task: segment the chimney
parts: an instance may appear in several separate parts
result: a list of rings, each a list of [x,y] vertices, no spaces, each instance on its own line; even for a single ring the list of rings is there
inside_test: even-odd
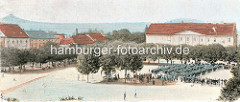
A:
[[[76,28],[76,36],[78,33],[78,28]]]

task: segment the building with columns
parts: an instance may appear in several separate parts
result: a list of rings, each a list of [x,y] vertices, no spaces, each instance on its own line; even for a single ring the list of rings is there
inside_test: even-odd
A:
[[[235,23],[224,23],[220,24],[216,23],[217,24],[209,23],[154,23],[149,26],[149,27],[146,32],[146,43],[155,43],[164,44],[177,45],[182,44],[193,45],[203,45],[216,44],[220,44],[224,46],[237,46],[237,42],[236,25]]]

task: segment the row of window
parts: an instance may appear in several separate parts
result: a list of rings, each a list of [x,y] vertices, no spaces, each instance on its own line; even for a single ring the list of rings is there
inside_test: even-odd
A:
[[[26,40],[24,41],[20,40],[14,41],[16,40],[12,40],[11,43],[13,44],[17,43],[15,44],[20,44],[26,42],[24,43],[28,43],[28,41]],[[7,43],[10,43],[10,40],[8,40]]]
[[[180,37],[179,40],[182,41],[183,41],[183,37]],[[190,41],[188,36],[187,38],[186,36],[186,41]],[[216,42],[217,41],[215,37],[213,40],[213,42]],[[231,38],[228,38],[228,42],[231,42]],[[193,41],[196,41],[196,38],[193,38]],[[210,42],[210,38],[208,38],[207,41]],[[168,41],[170,41],[172,40],[168,38]],[[201,42],[203,42],[203,38],[202,37]],[[173,39],[174,41],[174,38]],[[225,41],[224,40],[224,42],[225,42]]]
[[[50,39],[46,40],[42,39],[43,40],[31,40],[34,41],[52,41],[53,42],[55,40],[48,40]]]

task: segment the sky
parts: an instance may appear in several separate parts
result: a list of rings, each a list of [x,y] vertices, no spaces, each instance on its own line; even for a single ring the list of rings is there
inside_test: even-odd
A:
[[[240,25],[240,0],[0,0],[0,19],[10,14],[12,14],[20,18],[32,21],[44,22],[67,23],[101,23],[124,22],[151,22],[156,23],[165,22],[171,20],[171,19],[186,18],[201,20],[205,22],[234,22]]]

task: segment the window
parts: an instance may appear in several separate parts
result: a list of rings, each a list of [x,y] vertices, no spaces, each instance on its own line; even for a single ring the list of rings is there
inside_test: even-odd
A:
[[[189,37],[187,37],[186,41],[189,41]]]
[[[11,42],[14,44],[14,41]]]
[[[27,43],[29,41],[26,40],[25,42]]]
[[[180,39],[181,42],[183,40],[181,36]]]
[[[210,42],[210,39],[208,37],[208,42]]]
[[[193,41],[196,41],[196,38],[194,36]]]
[[[229,38],[228,41],[231,42],[231,38]]]
[[[201,42],[203,42],[203,39],[201,39]]]
[[[172,38],[168,37],[168,41],[171,41],[171,39]]]
[[[18,41],[17,39],[17,43],[18,45]]]
[[[216,38],[214,38],[214,42],[216,42]]]
[[[22,43],[22,40],[20,40],[20,43]]]

